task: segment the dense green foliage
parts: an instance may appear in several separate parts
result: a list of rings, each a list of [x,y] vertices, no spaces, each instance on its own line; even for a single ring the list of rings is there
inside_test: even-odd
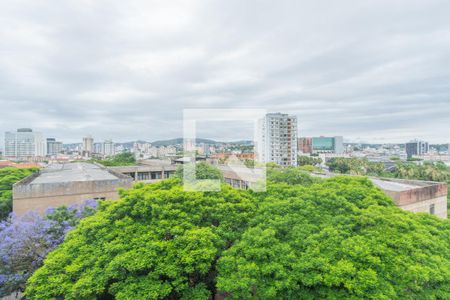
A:
[[[299,168],[291,167],[285,168],[268,168],[267,173],[267,178],[270,182],[275,183],[286,183],[290,185],[303,185],[307,186],[319,181],[320,179],[312,177],[305,171]]]
[[[96,214],[81,221],[75,230],[71,231],[64,242],[49,254],[43,266],[29,279],[26,293],[27,299],[133,299],[208,299],[219,292],[233,299],[321,299],[450,299],[450,222],[430,215],[405,212],[395,206],[390,198],[365,178],[340,177],[324,180],[310,178],[304,171],[293,168],[285,169],[270,167],[268,171],[268,191],[261,193],[233,189],[224,185],[221,192],[184,192],[179,179],[175,178],[148,185],[141,184],[130,190],[123,192],[120,200],[102,203]]]
[[[297,161],[297,165],[300,166],[310,165],[314,166],[322,163],[322,159],[318,157],[299,155]]]
[[[221,252],[232,244],[242,233],[255,210],[253,199],[245,191],[238,191],[225,186],[221,193],[184,193],[178,179],[172,179],[150,185],[140,185],[133,189],[123,193],[121,201],[105,203],[94,216],[81,221],[80,226],[69,234],[64,243],[47,257],[44,267],[38,270],[29,281],[27,297],[31,299],[50,299],[61,295],[66,299],[89,299],[96,296],[103,297],[113,296],[119,299],[148,299],[185,297],[185,299],[206,298],[214,288],[216,274],[214,266]]]
[[[117,154],[113,156],[110,158],[102,160],[95,160],[95,162],[99,163],[105,166],[127,166],[134,165],[136,164],[136,160],[133,153],[127,152],[122,152],[124,153]]]
[[[12,210],[12,188],[13,184],[30,175],[38,169],[27,169],[5,168],[1,168],[0,171],[0,221],[6,219],[9,214]]]
[[[435,181],[445,182],[446,181],[450,181],[450,168],[441,162],[424,162],[422,163],[406,162],[397,161],[394,168],[390,170],[385,170],[384,164],[380,162],[371,162],[366,159],[356,158],[332,158],[327,163],[328,168],[329,166],[330,171],[343,174],[362,175],[367,175],[413,179]]]
[[[340,174],[363,175],[368,175],[379,176],[384,175],[384,164],[380,162],[371,162],[364,158],[343,158],[338,157],[334,158],[331,158],[326,164],[329,168],[331,172],[342,173]]]
[[[188,171],[193,178],[201,180],[204,179],[216,179],[224,181],[223,175],[221,171],[215,167],[204,161],[202,161],[195,164],[195,167],[193,164],[181,165],[177,168],[175,175],[176,178],[183,180],[185,168],[188,168]],[[195,171],[195,177],[194,174],[194,169]]]
[[[250,227],[233,247],[225,251],[218,264],[218,289],[229,292],[232,299],[440,299],[448,299],[450,295],[450,243],[450,225],[448,221],[441,221],[431,216],[410,214],[400,210],[380,191],[374,188],[367,179],[343,178],[337,177],[309,187],[272,186],[260,207],[257,215],[250,223]]]

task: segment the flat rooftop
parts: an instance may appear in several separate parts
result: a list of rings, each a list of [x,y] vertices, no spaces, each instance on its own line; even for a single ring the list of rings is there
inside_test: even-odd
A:
[[[397,192],[407,191],[409,190],[423,187],[423,185],[415,184],[411,184],[410,182],[406,183],[402,182],[391,181],[375,178],[370,178],[373,183],[380,188],[384,190],[392,191]]]
[[[106,180],[116,180],[120,178],[106,169],[93,164],[80,162],[81,163],[53,164],[42,170],[39,175],[34,178],[29,184],[45,184],[52,183],[75,182],[97,181]]]

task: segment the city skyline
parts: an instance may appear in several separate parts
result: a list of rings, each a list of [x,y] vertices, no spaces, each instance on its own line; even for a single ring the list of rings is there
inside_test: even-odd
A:
[[[260,2],[257,7],[238,1],[200,3],[195,1],[149,3],[137,1],[132,5],[122,2],[94,2],[84,1],[44,4],[31,1],[5,1],[0,4],[0,18],[9,29],[0,33],[2,41],[0,63],[0,132],[12,131],[21,127],[29,127],[61,140],[73,142],[89,133],[101,140],[112,139],[123,141],[142,139],[159,140],[182,136],[182,110],[186,108],[260,108],[275,112],[280,111],[298,116],[299,136],[344,136],[347,140],[386,143],[390,142],[403,143],[415,138],[435,143],[448,143],[450,123],[450,68],[450,21],[448,14],[450,3],[439,1],[379,1],[370,4],[357,1],[348,6],[331,2],[302,3],[298,1],[274,2]],[[225,130],[219,127],[214,134],[226,140],[238,140],[246,137],[235,135],[244,132],[232,127]]]
[[[3,132],[2,137],[0,140],[0,150],[4,150],[4,142],[5,134],[11,133],[15,133],[20,129],[30,129],[34,132],[41,133],[45,139],[55,139],[59,142],[61,142],[66,145],[75,144],[83,145],[83,139],[87,136],[92,137],[95,143],[102,142],[113,142],[119,144],[133,142],[142,142],[151,143],[179,139],[183,139],[182,135],[178,136],[167,137],[159,139],[152,139],[140,137],[133,139],[124,139],[120,140],[109,134],[107,137],[103,138],[98,137],[88,133],[78,137],[65,137],[49,135],[41,130],[35,130],[34,128],[22,127],[17,127],[17,128]],[[379,144],[383,145],[384,144],[389,145],[404,144],[420,140],[429,141],[426,139],[414,138],[397,142],[393,141],[389,142],[377,141],[373,141],[365,139],[352,139],[344,136],[340,136],[343,138],[343,142],[347,144],[372,144],[374,145]],[[223,138],[218,135],[214,136],[209,136],[206,132],[211,132],[211,128],[200,128],[199,130],[198,138],[204,140],[211,140],[217,142],[223,142],[225,143],[230,142],[251,141],[251,138]],[[322,134],[315,135],[308,134],[298,134],[298,138],[328,137],[332,135]],[[445,141],[440,142],[429,142],[429,144],[440,145],[450,144]],[[252,130],[250,127],[244,129]],[[202,132],[207,134],[202,136]],[[236,128],[232,129],[236,131]]]

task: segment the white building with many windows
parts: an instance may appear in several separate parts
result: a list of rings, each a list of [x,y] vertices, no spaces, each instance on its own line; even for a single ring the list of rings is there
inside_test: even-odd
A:
[[[5,157],[9,159],[18,160],[23,160],[32,161],[38,158],[42,158],[46,156],[47,152],[46,147],[46,141],[41,133],[37,132],[33,132],[32,129],[26,128],[22,128],[17,130],[17,132],[5,132]]]
[[[258,160],[262,162],[273,162],[282,166],[293,166],[297,165],[297,156],[298,152],[297,147],[297,117],[292,115],[277,113],[269,113],[259,122],[259,137],[260,149],[258,152]]]

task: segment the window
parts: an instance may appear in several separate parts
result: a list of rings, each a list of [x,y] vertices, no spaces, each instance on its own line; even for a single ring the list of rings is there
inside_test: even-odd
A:
[[[429,209],[429,213],[434,215],[435,213],[435,204],[431,204]]]
[[[153,180],[158,179],[162,179],[162,172],[151,172],[151,179]]]

